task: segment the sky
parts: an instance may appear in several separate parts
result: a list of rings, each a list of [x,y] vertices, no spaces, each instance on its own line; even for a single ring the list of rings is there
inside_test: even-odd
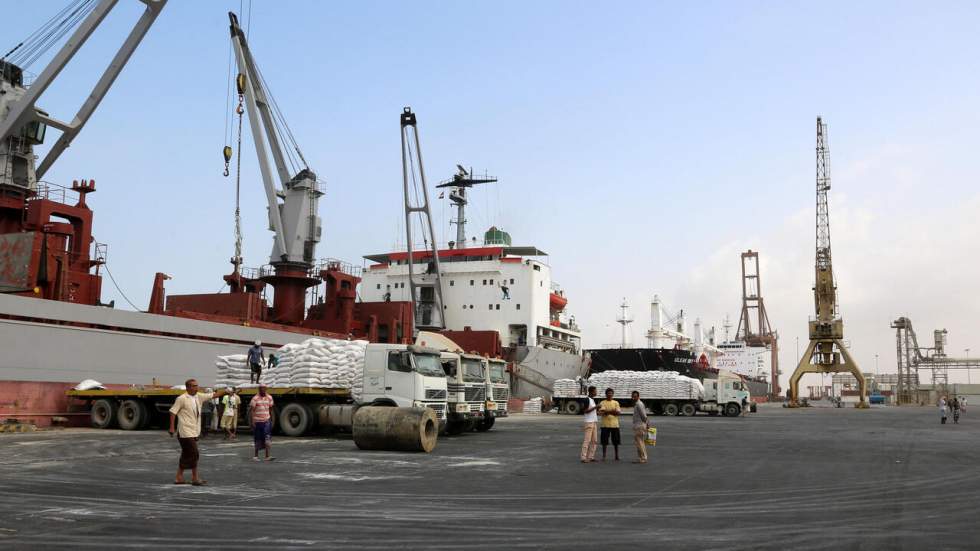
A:
[[[234,178],[223,178],[221,151],[227,140],[229,61],[228,11],[243,11],[252,51],[310,165],[327,185],[320,205],[324,235],[317,254],[360,264],[362,255],[389,251],[403,236],[398,116],[405,105],[416,111],[429,186],[451,176],[457,163],[497,176],[500,183],[474,191],[469,216],[471,236],[494,224],[510,232],[515,242],[543,249],[590,348],[619,341],[618,306],[624,298],[633,306],[632,342],[642,344],[652,296],[719,331],[726,315],[737,323],[740,307],[740,252],[750,249],[760,252],[764,302],[780,340],[784,387],[807,340],[807,320],[813,313],[815,118],[821,115],[829,126],[831,239],[846,340],[863,371],[895,372],[894,318],[908,315],[924,342],[935,328],[949,329],[948,354],[979,355],[980,197],[976,150],[980,149],[980,45],[975,34],[980,5],[974,2],[558,2],[335,2],[269,1],[239,2],[170,0],[97,112],[45,179],[68,186],[73,178],[97,180],[95,238],[109,245],[108,266],[120,290],[139,308],[146,308],[155,271],[167,272],[169,294],[219,290],[233,252]],[[142,10],[137,0],[123,0],[38,104],[57,118],[70,119]],[[265,221],[265,199],[250,139],[241,158],[245,264],[266,264],[272,240]],[[0,49],[8,50],[64,6],[65,2],[8,0]],[[433,211],[440,240],[449,239],[449,211],[441,201]],[[103,299],[129,309],[119,290],[106,277]],[[956,372],[950,382],[966,382],[967,373]]]

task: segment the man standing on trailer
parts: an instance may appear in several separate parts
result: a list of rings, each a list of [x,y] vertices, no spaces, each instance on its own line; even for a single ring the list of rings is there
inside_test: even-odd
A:
[[[268,394],[266,385],[260,383],[258,394],[253,397],[249,404],[250,424],[253,432],[254,442],[254,450],[253,461],[259,461],[258,453],[260,449],[265,449],[265,461],[271,461],[275,459],[270,455],[271,451],[272,408],[275,404],[272,396]]]
[[[169,433],[172,438],[176,431],[181,450],[177,473],[175,479],[175,484],[186,484],[184,477],[184,470],[189,469],[193,472],[191,484],[198,486],[205,485],[206,481],[200,478],[198,470],[199,453],[198,448],[198,439],[201,433],[201,413],[203,404],[215,397],[220,397],[227,392],[223,389],[213,393],[198,393],[198,382],[194,379],[190,379],[185,382],[185,393],[178,396],[170,410],[170,418]]]
[[[253,346],[249,348],[247,355],[247,362],[250,367],[250,383],[259,383],[263,365],[265,361],[264,356],[264,352],[261,345],[261,341],[256,340]]]

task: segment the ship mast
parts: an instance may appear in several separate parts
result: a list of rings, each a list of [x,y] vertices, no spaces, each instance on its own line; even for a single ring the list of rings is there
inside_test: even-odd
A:
[[[457,233],[455,247],[460,248],[466,248],[466,234],[465,229],[466,223],[465,208],[468,203],[467,190],[478,184],[493,183],[497,182],[497,178],[486,176],[479,178],[472,176],[472,168],[468,171],[461,165],[457,164],[458,171],[451,180],[438,184],[436,188],[452,188],[449,197],[457,211],[455,220],[450,222],[457,224]]]

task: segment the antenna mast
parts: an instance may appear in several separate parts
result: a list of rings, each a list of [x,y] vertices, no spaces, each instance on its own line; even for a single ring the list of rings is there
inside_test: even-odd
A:
[[[621,348],[627,348],[627,326],[633,322],[634,320],[628,313],[629,306],[624,296],[623,303],[619,306],[622,311],[620,317],[616,320],[621,326]]]
[[[450,222],[457,224],[456,248],[466,248],[466,237],[465,226],[467,221],[465,217],[465,208],[468,203],[467,190],[477,184],[492,183],[497,182],[497,178],[484,175],[483,179],[472,176],[472,168],[468,171],[461,165],[457,164],[458,171],[451,180],[438,184],[436,188],[453,188],[450,193],[449,198],[457,210],[456,220]]]

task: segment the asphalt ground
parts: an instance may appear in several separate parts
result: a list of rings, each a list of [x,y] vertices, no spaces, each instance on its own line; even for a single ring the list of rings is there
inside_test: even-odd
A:
[[[659,441],[646,465],[631,464],[635,451],[624,442],[621,461],[580,463],[581,417],[516,415],[498,422],[492,431],[441,439],[433,454],[358,451],[349,437],[274,438],[275,462],[252,463],[249,435],[235,444],[211,437],[202,441],[202,471],[209,484],[202,487],[172,485],[178,454],[177,443],[161,431],[134,432],[76,429],[0,435],[0,549],[87,548],[180,548],[365,549],[527,548],[581,549],[583,545],[632,546],[638,549],[975,549],[980,543],[980,466],[980,421],[967,412],[959,425],[942,425],[934,408],[880,408],[869,410],[817,408],[790,410],[769,406],[747,417],[652,418],[659,430]]]

